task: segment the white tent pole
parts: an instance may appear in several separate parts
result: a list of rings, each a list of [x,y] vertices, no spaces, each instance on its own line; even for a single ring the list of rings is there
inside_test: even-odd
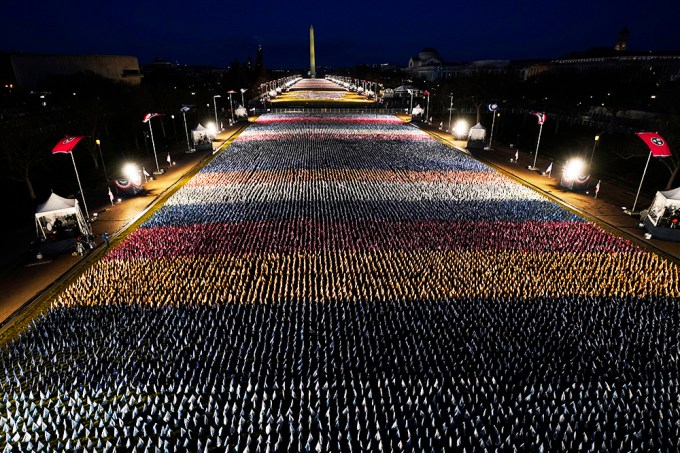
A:
[[[631,212],[632,214],[635,210],[635,209],[641,189],[648,166],[649,162],[650,162],[652,154],[652,152],[650,151],[642,177],[640,183],[636,196]]]
[[[535,156],[533,166],[534,170],[536,168],[537,158],[540,142],[543,124],[542,122],[540,126],[539,132],[536,149],[535,154]]]
[[[85,195],[83,191],[75,161],[72,150],[69,154],[71,155],[79,187],[83,201],[86,214],[88,220],[90,218],[85,198]]]

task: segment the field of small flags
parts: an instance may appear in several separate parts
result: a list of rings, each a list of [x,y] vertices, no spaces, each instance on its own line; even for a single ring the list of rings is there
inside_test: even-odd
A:
[[[247,451],[251,452],[470,451],[671,451],[680,439],[680,356],[679,267],[605,231],[391,115],[263,115],[140,227],[56,298],[50,310],[0,351],[0,447],[7,451]]]

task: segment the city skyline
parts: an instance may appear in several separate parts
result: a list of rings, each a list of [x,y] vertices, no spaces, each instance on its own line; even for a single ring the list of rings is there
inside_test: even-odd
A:
[[[231,8],[217,2],[208,2],[204,8],[190,9],[171,2],[160,11],[154,5],[123,0],[114,4],[65,6],[40,1],[29,15],[17,5],[7,5],[0,21],[1,52],[129,55],[137,57],[142,65],[158,58],[181,64],[202,64],[225,67],[235,59],[242,62],[255,57],[259,44],[263,47],[266,65],[270,68],[308,68],[309,27],[313,24],[316,34],[316,65],[330,67],[387,63],[402,67],[424,47],[434,47],[445,61],[465,61],[491,59],[549,59],[595,47],[613,47],[619,31],[626,25],[630,31],[630,49],[637,51],[680,51],[680,34],[673,30],[673,17],[680,7],[669,1],[660,1],[642,7],[629,1],[574,2],[530,3],[512,6],[497,0],[479,4],[453,6],[443,2],[428,5],[429,10],[422,12],[406,2],[381,2],[374,7],[350,9],[338,6],[319,12],[318,2],[296,1],[282,9],[266,2],[239,5]]]

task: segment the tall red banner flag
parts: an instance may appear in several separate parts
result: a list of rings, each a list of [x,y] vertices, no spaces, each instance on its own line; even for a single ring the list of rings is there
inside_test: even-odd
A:
[[[156,116],[160,116],[163,114],[153,113],[148,113],[144,116],[143,121],[145,123],[146,123]]]
[[[66,137],[58,142],[56,146],[52,149],[52,154],[61,153],[71,153],[73,149],[77,144],[80,140],[84,138],[84,136],[69,136],[71,137]]]
[[[541,112],[532,112],[532,114],[536,116],[538,120],[538,124],[541,125],[545,122],[546,118],[546,114]]]
[[[635,134],[642,139],[649,148],[651,152],[653,157],[667,157],[671,156],[670,148],[669,148],[667,143],[658,133],[650,132],[640,132]]]

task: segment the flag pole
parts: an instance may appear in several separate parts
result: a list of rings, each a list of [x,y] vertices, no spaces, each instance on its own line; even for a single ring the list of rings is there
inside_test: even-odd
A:
[[[650,151],[642,177],[640,183],[636,196],[632,209],[630,213],[631,215],[634,213],[635,209],[641,189],[648,166],[651,159],[652,153],[651,149]]]
[[[191,152],[191,149],[189,141],[188,129],[186,119],[186,113],[187,112],[183,111],[183,117],[185,126],[185,130],[187,142],[188,150],[187,152]]]
[[[77,180],[81,194],[83,200],[83,204],[85,209],[88,222],[90,218],[89,213],[86,202],[85,197],[79,177],[79,175],[75,161],[73,154],[73,152],[69,152],[70,156],[71,155],[74,168],[76,174]]]
[[[149,118],[148,125],[149,123],[150,132],[154,154],[156,166],[157,166],[157,172],[155,173],[160,174],[160,170],[158,162],[157,156],[154,139],[151,122],[151,118]]]
[[[536,169],[537,158],[540,142],[542,132],[543,122],[540,125],[539,132],[536,149],[535,153],[534,162],[532,167],[532,171]]]

